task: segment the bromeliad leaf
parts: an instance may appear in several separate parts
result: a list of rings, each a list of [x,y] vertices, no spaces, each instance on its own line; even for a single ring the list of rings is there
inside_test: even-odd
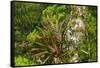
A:
[[[56,20],[56,31],[58,31],[58,26],[59,24],[57,18]]]
[[[49,52],[47,51],[42,51],[44,52],[40,52],[36,54],[33,54],[33,57],[37,57],[45,54],[49,54]]]
[[[42,46],[46,46],[42,43],[40,42],[35,42],[35,44]]]

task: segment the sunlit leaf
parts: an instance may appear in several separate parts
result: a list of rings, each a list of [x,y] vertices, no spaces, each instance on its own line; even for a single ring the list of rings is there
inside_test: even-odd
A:
[[[88,52],[84,50],[82,50],[80,51],[86,54],[88,54]]]

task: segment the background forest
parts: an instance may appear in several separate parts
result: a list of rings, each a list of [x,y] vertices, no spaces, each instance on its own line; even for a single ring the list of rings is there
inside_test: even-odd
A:
[[[97,61],[97,42],[97,32],[96,34],[97,26],[97,7],[95,6],[85,6],[69,5],[53,4],[39,3],[35,3],[17,2],[13,2],[12,5],[14,9],[13,12],[14,35],[15,39],[14,43],[15,49],[15,54],[14,58],[15,66],[25,66],[32,65],[51,64],[57,64],[68,63],[87,62],[93,62]]]

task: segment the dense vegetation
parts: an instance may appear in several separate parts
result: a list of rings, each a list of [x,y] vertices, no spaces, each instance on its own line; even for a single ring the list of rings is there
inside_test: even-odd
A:
[[[15,66],[22,66],[33,65],[50,64],[69,63],[86,62],[90,62],[97,61],[96,44],[97,39],[96,34],[96,27],[97,11],[97,7],[93,6],[85,6],[67,5],[49,4],[30,3],[17,2],[13,2],[14,10],[14,18],[13,16],[14,23],[13,21],[14,25],[15,45],[15,58],[14,63],[15,61]]]

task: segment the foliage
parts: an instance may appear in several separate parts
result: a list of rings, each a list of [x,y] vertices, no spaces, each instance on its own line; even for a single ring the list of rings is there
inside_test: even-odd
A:
[[[16,57],[15,58],[15,65],[18,66],[23,66],[28,65],[26,66],[37,64],[37,63],[30,60],[24,57],[18,56]]]
[[[95,7],[85,6],[67,5],[49,4],[30,3],[26,3],[14,2],[15,12],[14,12],[15,14],[13,19],[14,19],[15,40],[15,65],[18,66],[36,65],[43,64],[52,64],[67,63],[86,62],[98,61],[97,60],[97,55],[96,50],[97,52],[96,45],[97,38],[96,35],[96,15],[97,8]]]

